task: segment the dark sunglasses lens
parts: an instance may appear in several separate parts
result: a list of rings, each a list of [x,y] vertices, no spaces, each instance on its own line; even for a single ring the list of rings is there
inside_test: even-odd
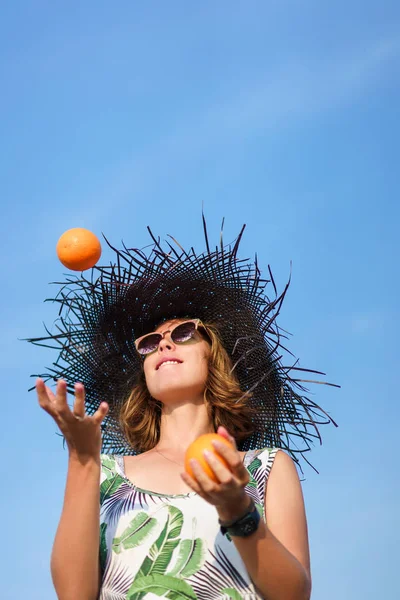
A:
[[[162,338],[161,334],[150,334],[142,339],[139,343],[137,350],[141,354],[145,355],[150,353],[156,350]]]
[[[177,343],[181,343],[186,341],[192,338],[195,332],[196,328],[195,323],[191,322],[187,322],[179,325],[171,332],[171,337],[173,341]]]

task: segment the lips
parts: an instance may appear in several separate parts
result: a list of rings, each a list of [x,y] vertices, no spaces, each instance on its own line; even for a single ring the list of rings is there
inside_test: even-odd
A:
[[[180,364],[184,361],[182,361],[176,358],[162,358],[164,359],[160,360],[156,366],[156,370],[159,370],[161,366],[165,363],[174,364]]]

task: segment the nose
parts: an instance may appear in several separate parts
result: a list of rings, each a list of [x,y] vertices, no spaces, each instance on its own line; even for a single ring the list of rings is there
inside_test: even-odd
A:
[[[159,353],[165,350],[172,350],[176,347],[175,346],[170,336],[170,332],[165,332],[165,333],[159,344],[158,349]]]

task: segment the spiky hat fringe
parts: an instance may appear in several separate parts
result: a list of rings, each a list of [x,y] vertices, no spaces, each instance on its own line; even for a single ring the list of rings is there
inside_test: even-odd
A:
[[[275,323],[291,280],[279,295],[269,266],[269,279],[262,279],[257,260],[239,259],[237,255],[245,226],[233,244],[225,246],[223,242],[222,227],[219,246],[211,250],[205,221],[203,216],[206,251],[198,255],[192,247],[187,253],[171,235],[164,249],[148,227],[153,244],[145,249],[124,248],[120,251],[105,240],[116,256],[116,262],[106,266],[95,266],[88,276],[68,276],[64,282],[56,282],[60,289],[53,301],[60,305],[59,316],[54,325],[55,330],[42,337],[28,339],[31,343],[59,350],[58,358],[42,377],[46,380],[66,379],[68,391],[73,393],[74,383],[79,381],[85,384],[87,412],[93,414],[101,401],[106,400],[111,408],[103,424],[103,451],[118,454],[135,454],[124,437],[119,424],[120,408],[135,384],[142,363],[134,348],[134,339],[155,329],[162,320],[184,317],[197,318],[217,326],[243,392],[252,394],[248,401],[254,410],[254,433],[239,444],[241,451],[268,446],[284,448],[298,462],[299,454],[310,464],[304,455],[316,440],[322,441],[318,427],[330,423],[337,425],[324,410],[306,396],[305,383],[326,383],[298,377],[301,372],[325,375],[318,371],[300,368],[296,359],[285,365],[282,358],[292,356],[283,343],[288,334]],[[267,284],[273,287],[274,297],[271,301],[266,294]]]

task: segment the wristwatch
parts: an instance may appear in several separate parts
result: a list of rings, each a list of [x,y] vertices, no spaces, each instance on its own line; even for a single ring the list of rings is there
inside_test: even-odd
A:
[[[251,499],[250,505],[245,515],[234,521],[228,522],[223,522],[219,519],[220,528],[223,535],[229,534],[230,536],[247,537],[256,531],[259,525],[260,519],[260,514],[253,500]]]

